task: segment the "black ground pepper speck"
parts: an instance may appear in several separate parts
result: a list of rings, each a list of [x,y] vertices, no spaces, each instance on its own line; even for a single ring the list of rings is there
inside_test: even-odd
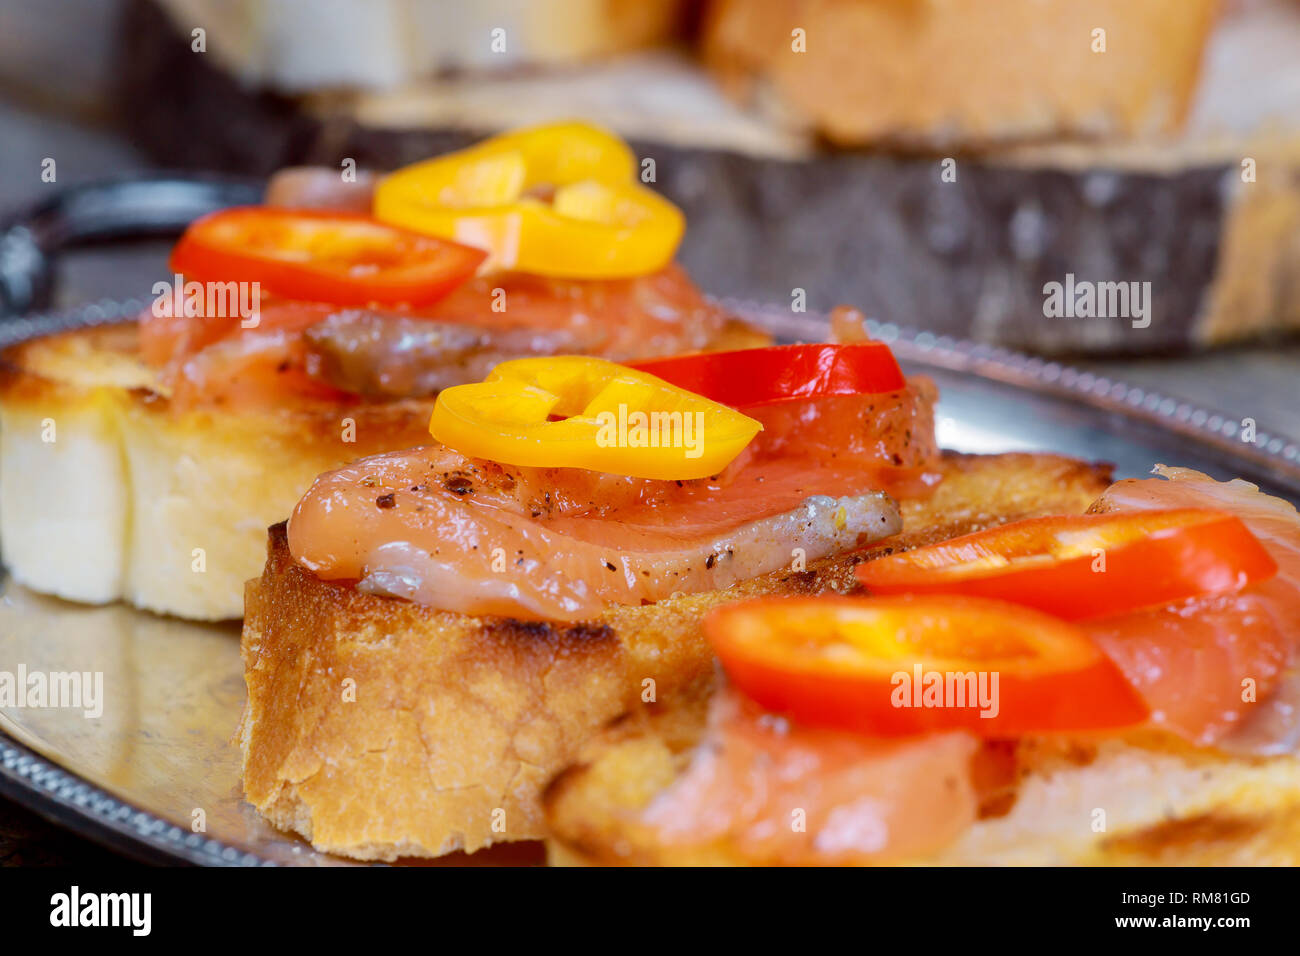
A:
[[[458,495],[464,495],[470,493],[473,489],[472,481],[468,477],[461,475],[452,475],[447,478],[444,483],[444,487],[449,491]]]

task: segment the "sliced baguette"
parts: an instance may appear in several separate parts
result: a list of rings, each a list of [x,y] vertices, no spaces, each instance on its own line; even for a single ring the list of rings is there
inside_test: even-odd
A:
[[[927,857],[890,861],[904,864],[985,866],[994,865],[1295,865],[1300,862],[1300,761],[1293,756],[1241,758],[1186,746],[1168,735],[1146,734],[1123,739],[1058,741],[1035,738],[1019,742],[1014,803],[1004,812],[982,818],[946,848]],[[708,692],[698,685],[658,706],[643,706],[595,735],[543,795],[549,829],[548,858],[555,865],[763,865],[771,861],[751,858],[726,838],[705,845],[673,846],[660,841],[636,817],[684,771],[705,730]]]
[[[242,616],[244,581],[260,572],[267,526],[286,517],[317,474],[368,453],[426,443],[429,401],[244,410],[202,409],[176,413],[160,390],[154,371],[137,359],[134,322],[39,338],[7,350],[0,362],[0,540],[6,565],[17,581],[40,592],[93,604],[121,599],[148,610],[208,621]]]
[[[372,595],[321,581],[295,564],[288,552],[283,525],[272,528],[265,572],[248,586],[242,646],[248,697],[239,732],[246,798],[278,827],[300,833],[321,850],[372,861],[475,850],[496,842],[537,839],[546,833],[539,797],[545,785],[603,725],[650,699],[667,700],[704,691],[713,676],[712,654],[699,628],[703,614],[718,604],[762,594],[817,593],[850,588],[854,566],[868,552],[840,555],[798,571],[778,572],[723,591],[685,596],[646,606],[613,608],[596,621],[572,626],[469,617]],[[1109,469],[1050,455],[946,456],[946,477],[929,501],[902,503],[906,531],[874,547],[885,550],[909,547],[1026,515],[1084,510],[1108,484]]]
[[[175,409],[157,372],[139,359],[136,323],[121,323],[61,333],[21,343],[0,353],[0,538],[6,566],[19,582],[40,592],[94,604],[121,599],[144,609],[203,621],[242,617],[244,582],[260,573],[265,559],[265,528],[286,518],[317,475],[363,456],[427,443],[432,400],[287,402],[283,406]],[[737,318],[729,318],[707,346],[718,350],[769,345],[769,335]]]

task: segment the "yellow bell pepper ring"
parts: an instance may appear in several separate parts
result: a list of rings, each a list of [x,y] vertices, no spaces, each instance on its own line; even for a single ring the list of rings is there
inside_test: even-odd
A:
[[[760,423],[730,408],[651,376],[606,360],[582,356],[557,356],[513,360],[498,364],[483,382],[452,387],[439,392],[428,428],[433,438],[468,456],[519,466],[580,468],[607,473],[660,480],[688,480],[716,475],[735,459],[763,427]]]
[[[488,250],[488,267],[559,277],[595,279],[629,277],[657,271],[670,263],[685,230],[684,216],[674,205],[635,181],[636,158],[622,140],[607,132],[580,122],[535,127],[498,136],[470,148],[406,167],[384,178],[376,188],[373,213],[381,221]]]

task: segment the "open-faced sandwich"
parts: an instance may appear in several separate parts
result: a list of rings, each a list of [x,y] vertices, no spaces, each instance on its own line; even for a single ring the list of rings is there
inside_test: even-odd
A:
[[[861,342],[772,347],[668,358],[630,366],[579,356],[505,362],[480,382],[440,392],[429,425],[435,444],[361,459],[318,478],[285,523],[272,528],[265,571],[249,584],[242,647],[248,696],[240,731],[246,797],[277,826],[300,833],[320,849],[367,860],[429,855],[545,836],[542,789],[610,721],[648,706],[701,698],[713,683],[713,653],[700,622],[714,608],[755,596],[836,594],[854,587],[853,569],[868,545],[898,551],[1025,516],[1083,512],[1108,485],[1108,471],[1053,455],[958,456],[940,453],[934,440],[932,384],[904,378],[886,345]]]
[[[70,331],[12,346],[0,359],[0,529],[6,566],[18,581],[39,591],[90,603],[123,599],[144,608],[203,620],[240,616],[244,581],[263,565],[265,527],[284,518],[316,475],[362,455],[423,443],[434,394],[452,384],[476,381],[501,360],[518,356],[585,354],[621,360],[765,343],[766,337],[710,304],[672,261],[683,227],[681,213],[638,181],[636,158],[622,141],[588,125],[568,123],[520,131],[398,171],[373,185],[342,181],[348,170],[287,175],[272,184],[273,205],[225,210],[194,223],[173,251],[174,280],[154,287],[155,303],[138,321]]]
[[[1088,510],[1011,524],[902,552],[897,538],[855,556],[857,585],[850,594],[742,602],[714,611],[703,624],[722,669],[710,688],[701,683],[630,711],[587,744],[544,795],[554,862],[608,864],[1296,864],[1300,859],[1300,693],[1295,654],[1300,634],[1300,519],[1294,507],[1242,481],[1218,482],[1191,470],[1160,467],[1158,478],[1118,481]]]

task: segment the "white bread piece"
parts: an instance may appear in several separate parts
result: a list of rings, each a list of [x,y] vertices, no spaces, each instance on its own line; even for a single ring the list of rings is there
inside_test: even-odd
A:
[[[53,414],[39,408],[0,406],[0,539],[5,563],[19,583],[55,596],[94,603],[110,602],[121,596],[123,585],[122,549],[126,534],[129,495],[113,404],[88,395],[84,402],[71,402]]]
[[[137,358],[134,322],[52,335],[8,349],[0,372],[0,536],[5,564],[18,582],[40,592],[92,604],[121,599],[144,609],[203,621],[242,617],[244,581],[258,574],[263,563],[266,527],[285,518],[317,474],[365,454],[427,442],[428,402],[235,410],[173,410],[152,370]],[[354,441],[346,440],[345,419],[354,421]]]
[[[665,42],[676,33],[684,6],[683,0],[473,0],[276,0],[159,0],[179,32],[188,37],[195,28],[204,28],[209,49],[244,82],[293,93],[345,87],[386,88],[440,72],[463,69],[506,69],[527,64],[567,64]]]

